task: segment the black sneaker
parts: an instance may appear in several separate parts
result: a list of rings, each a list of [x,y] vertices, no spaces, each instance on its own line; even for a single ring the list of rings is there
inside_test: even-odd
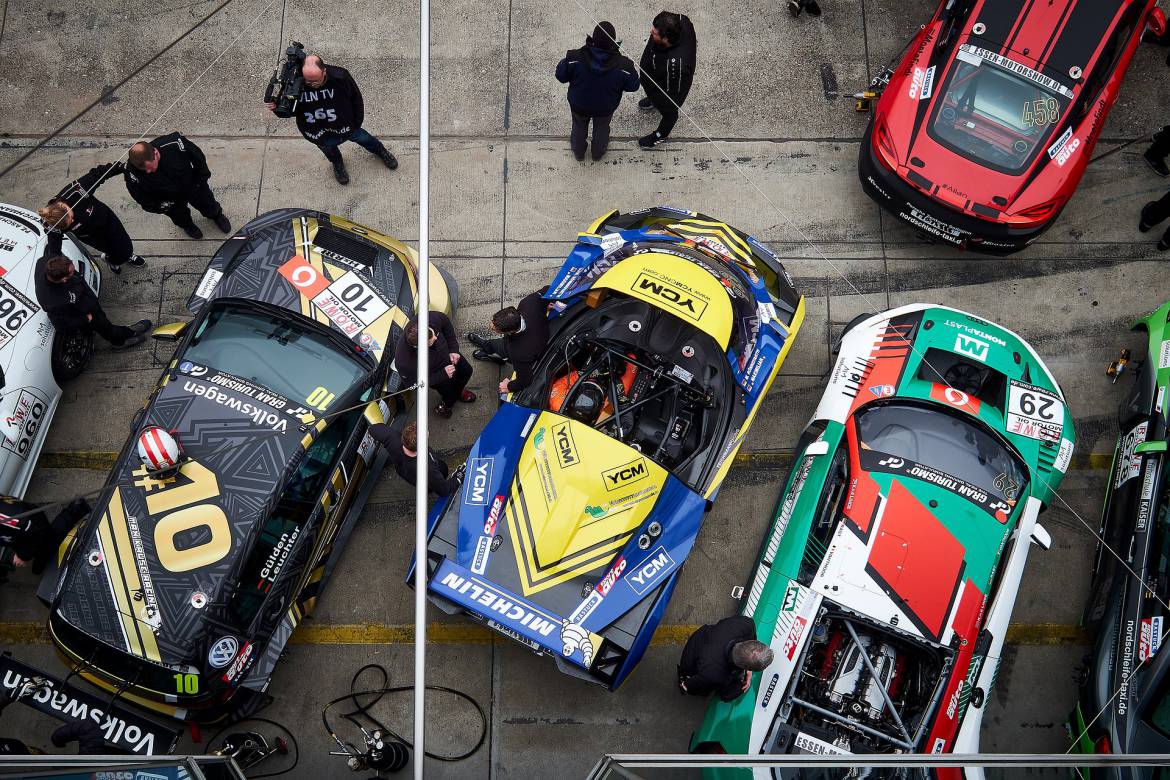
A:
[[[1170,177],[1170,167],[1167,166],[1165,160],[1151,155],[1149,149],[1141,155],[1148,165],[1162,178]]]
[[[666,139],[657,132],[659,131],[655,131],[638,139],[638,145],[644,150],[649,150],[664,142]]]
[[[339,184],[346,185],[349,183],[350,179],[347,171],[343,162],[335,162],[333,165],[333,170],[335,178]]]
[[[132,255],[130,259],[127,261],[130,266],[135,267],[143,267],[147,264],[144,258],[138,255]]]
[[[488,339],[476,333],[467,333],[465,338],[477,347],[483,350],[490,350],[491,346]]]
[[[648,97],[644,97],[638,101],[638,108],[644,111],[649,111],[654,109],[654,105],[652,100]]]
[[[1154,202],[1148,202],[1142,209],[1140,213],[1139,226],[1139,231],[1145,233],[1151,230],[1155,224],[1148,216],[1149,210],[1157,204]]]
[[[382,153],[378,155],[382,160],[388,169],[393,170],[397,169],[399,164],[396,158],[388,149],[384,149]]]
[[[230,220],[222,212],[212,219],[219,230],[225,234],[231,233],[232,227]]]
[[[200,228],[192,223],[192,224],[186,226],[182,226],[183,231],[192,239],[203,239],[203,234]]]
[[[108,264],[108,267],[111,273],[115,275],[121,275],[121,265]]]
[[[1163,252],[1170,250],[1170,239],[1168,239],[1168,236],[1164,235],[1159,241],[1157,245],[1158,251]]]
[[[816,0],[804,0],[804,9],[812,16],[818,17],[821,16],[822,12]]]
[[[137,334],[146,333],[152,326],[152,321],[148,319],[143,319],[129,326],[132,331]]]
[[[122,351],[141,344],[147,339],[145,333],[137,333],[121,344],[112,346],[112,351]]]
[[[799,0],[788,0],[788,9],[791,16],[796,18],[801,13],[802,7]]]

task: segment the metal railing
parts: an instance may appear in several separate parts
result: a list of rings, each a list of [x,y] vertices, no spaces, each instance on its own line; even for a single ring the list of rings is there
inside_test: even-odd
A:
[[[79,772],[109,772],[126,771],[135,772],[134,776],[144,778],[153,776],[166,780],[177,777],[186,777],[192,780],[245,780],[246,777],[232,758],[216,756],[88,756],[29,755],[0,757],[0,778],[7,777],[33,778],[76,777]]]

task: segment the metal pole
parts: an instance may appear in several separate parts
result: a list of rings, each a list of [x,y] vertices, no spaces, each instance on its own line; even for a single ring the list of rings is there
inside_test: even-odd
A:
[[[418,292],[417,309],[419,338],[416,404],[418,443],[416,464],[415,662],[414,683],[414,778],[420,780],[424,777],[425,747],[425,673],[427,558],[427,475],[429,460],[428,417],[428,388],[426,380],[429,375],[427,340],[428,328],[430,263],[429,258],[429,0],[420,0],[420,70],[419,199]]]

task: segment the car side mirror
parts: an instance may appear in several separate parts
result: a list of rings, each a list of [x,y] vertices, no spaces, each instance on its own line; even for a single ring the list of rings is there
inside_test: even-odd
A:
[[[1034,527],[1031,536],[1031,541],[1042,549],[1048,551],[1051,547],[1052,541],[1050,535],[1044,527],[1037,523]]]
[[[380,406],[377,402],[370,402],[365,407],[363,411],[363,416],[369,425],[379,424],[384,424],[386,421]]]
[[[176,322],[160,326],[154,329],[152,336],[153,339],[161,341],[175,342],[179,341],[189,324],[186,322]]]
[[[1165,35],[1167,28],[1167,20],[1163,11],[1159,8],[1155,7],[1147,19],[1147,26],[1154,35],[1158,37]]]
[[[1135,449],[1135,453],[1141,454],[1148,453],[1163,453],[1167,451],[1168,447],[1167,441],[1148,441],[1138,444]]]
[[[829,443],[823,439],[812,443],[804,451],[804,455],[809,456],[819,456],[827,454],[829,450]]]

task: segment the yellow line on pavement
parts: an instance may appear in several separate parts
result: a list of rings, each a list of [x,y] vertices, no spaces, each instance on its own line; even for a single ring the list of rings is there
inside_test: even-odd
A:
[[[298,627],[291,640],[292,644],[315,645],[355,645],[408,644],[414,642],[414,626],[410,624],[383,624],[377,623],[325,625],[308,622]],[[1086,645],[1090,640],[1081,626],[1058,624],[1011,624],[1005,641],[1010,645],[1033,646]],[[428,643],[454,645],[490,643],[498,634],[485,627],[472,622],[459,623],[433,623],[428,626]],[[0,622],[0,646],[11,645],[45,644],[50,640],[44,623],[31,621]],[[682,645],[699,626],[686,624],[660,625],[650,644],[663,646]]]

